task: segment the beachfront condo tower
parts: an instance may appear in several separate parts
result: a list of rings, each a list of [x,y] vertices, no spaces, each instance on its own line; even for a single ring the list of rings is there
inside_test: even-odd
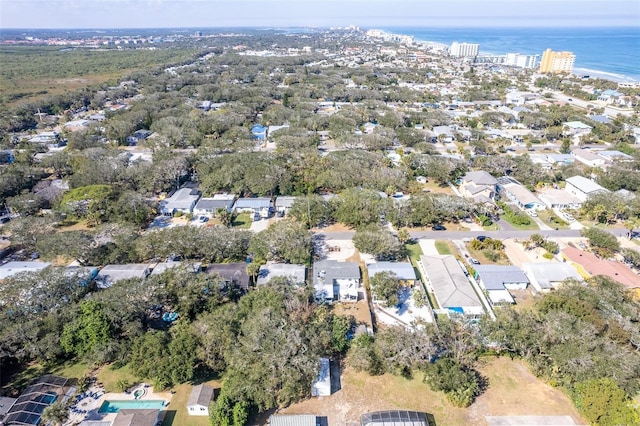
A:
[[[570,73],[572,72],[575,59],[575,55],[571,52],[566,51],[558,52],[553,51],[549,48],[544,51],[541,59],[539,72],[544,73]]]
[[[474,57],[478,55],[479,49],[479,44],[459,43],[455,40],[451,45],[449,51],[450,56],[455,57]]]

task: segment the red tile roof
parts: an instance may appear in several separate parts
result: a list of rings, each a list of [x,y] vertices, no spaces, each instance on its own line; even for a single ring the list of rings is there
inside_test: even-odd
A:
[[[592,276],[599,275],[603,275],[609,277],[614,280],[619,282],[629,289],[640,287],[640,276],[636,274],[628,267],[622,263],[601,259],[597,257],[592,253],[583,251],[573,247],[567,247],[562,252],[569,260],[580,265]]]

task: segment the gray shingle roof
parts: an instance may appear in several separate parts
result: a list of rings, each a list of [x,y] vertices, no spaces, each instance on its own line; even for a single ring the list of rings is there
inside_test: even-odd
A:
[[[389,262],[385,261],[383,262],[378,262],[367,265],[368,272],[370,277],[373,277],[376,273],[383,272],[390,272],[395,273],[398,278],[402,280],[417,280],[413,266],[408,262]]]
[[[529,281],[527,277],[521,269],[515,266],[493,265],[476,265],[474,268],[481,279],[485,289],[490,290],[504,290],[505,288],[504,283],[528,283]]]
[[[187,402],[187,407],[194,405],[200,405],[208,407],[210,403],[214,396],[214,388],[205,384],[199,384],[201,385],[194,386]]]
[[[420,258],[440,305],[444,308],[467,307],[478,307],[482,305],[478,297],[472,288],[470,283],[454,256],[449,255],[447,256],[421,256]]]

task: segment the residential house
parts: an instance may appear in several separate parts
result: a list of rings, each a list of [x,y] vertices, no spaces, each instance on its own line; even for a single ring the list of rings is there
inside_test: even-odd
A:
[[[79,119],[77,120],[69,121],[63,125],[64,129],[67,130],[74,132],[74,131],[78,131],[86,129],[91,122],[89,120],[83,119]]]
[[[131,135],[126,137],[125,140],[129,145],[135,145],[141,141],[142,141],[148,138],[153,133],[149,130],[142,129],[136,131]]]
[[[159,209],[161,213],[166,216],[171,216],[178,212],[184,213],[185,214],[192,213],[195,206],[200,197],[200,193],[197,189],[189,188],[181,188],[176,191],[168,198],[160,202]]]
[[[234,286],[246,292],[249,287],[249,276],[247,272],[247,264],[243,262],[237,262],[239,263],[216,264],[212,264],[208,265],[204,272],[210,275],[216,275],[221,278],[222,278],[224,287],[228,289]]]
[[[327,396],[331,395],[331,388],[330,365],[330,360],[327,358],[320,358],[320,369],[317,377],[312,384],[311,392],[312,396]]]
[[[609,124],[612,122],[611,121],[607,116],[603,115],[592,115],[587,117],[589,118],[589,119],[595,122],[603,124]]]
[[[107,288],[119,281],[130,279],[144,279],[152,272],[152,265],[148,264],[121,264],[119,265],[106,265],[100,270],[96,278],[97,286],[99,288]]]
[[[604,102],[608,103],[619,103],[621,98],[625,95],[617,91],[609,89],[604,91],[599,95],[597,99]]]
[[[589,196],[602,192],[607,192],[609,191],[598,184],[594,181],[581,176],[574,176],[566,179],[565,191],[575,196],[582,201],[586,201]]]
[[[612,261],[599,258],[592,253],[580,250],[570,246],[561,251],[562,257],[573,265],[581,276],[586,279],[593,276],[602,275],[606,276],[622,284],[629,289],[640,288],[640,277],[627,266],[620,262]]]
[[[570,265],[566,263],[552,262],[542,262],[538,263],[524,263],[522,266],[523,270],[529,279],[532,286],[539,292],[548,292],[561,286],[565,280],[572,279],[578,281],[582,281],[582,279],[575,269]]]
[[[273,210],[273,203],[271,198],[265,197],[258,197],[254,198],[238,198],[234,204],[233,209],[239,212],[248,212],[254,214],[258,214],[264,217],[269,217]]]
[[[3,150],[1,151],[0,152],[0,164],[11,164],[15,160],[15,156],[12,150]]]
[[[495,200],[496,189],[498,181],[486,171],[474,171],[472,172],[468,172],[461,178],[460,185],[460,191],[463,196],[472,198],[477,201],[482,200]]]
[[[209,406],[211,402],[215,397],[215,388],[205,384],[201,384],[193,387],[187,402],[187,410],[189,415],[196,416],[209,416]]]
[[[51,263],[36,261],[10,261],[5,264],[0,266],[0,281],[14,276],[18,274],[27,272],[31,273],[38,272],[49,267]]]
[[[576,160],[575,157],[570,154],[548,154],[547,157],[548,161],[552,164],[567,165],[571,164]]]
[[[581,199],[565,190],[555,189],[547,189],[539,193],[538,198],[550,209],[577,209],[581,207],[583,202]]]
[[[475,278],[483,289],[487,291],[490,300],[492,304],[509,303],[515,303],[514,298],[510,295],[509,290],[522,290],[527,288],[529,280],[522,270],[515,266],[493,265],[474,265],[475,273]]]
[[[299,197],[289,196],[278,196],[275,201],[275,208],[279,216],[283,216],[287,214],[295,201]]]
[[[621,152],[617,150],[600,150],[602,151],[597,151],[597,155],[603,157],[606,161],[610,162],[619,161],[631,161],[635,158],[628,154]]]
[[[360,287],[360,279],[361,275],[358,263],[354,262],[341,262],[333,260],[322,260],[314,263],[313,268],[313,281],[316,298],[319,302],[348,301],[357,301]]]
[[[603,157],[598,155],[593,151],[586,149],[573,149],[572,154],[577,160],[591,167],[600,167],[605,165],[608,161]]]
[[[28,142],[35,144],[56,145],[56,146],[60,143],[61,137],[60,139],[60,134],[56,131],[49,132],[42,132],[30,138]]]
[[[268,262],[260,267],[256,284],[259,285],[266,285],[273,279],[279,277],[287,278],[292,284],[303,285],[306,281],[306,269],[305,265],[297,264],[287,264]]]
[[[262,141],[266,140],[267,132],[267,128],[259,124],[257,124],[252,127],[251,132],[253,134],[253,138],[256,140]]]
[[[397,262],[383,261],[381,262],[367,264],[367,271],[370,279],[376,275],[377,273],[386,272],[394,274],[404,286],[413,286],[417,280],[415,270],[410,262]]]
[[[453,130],[450,126],[433,126],[432,132],[438,140],[442,140],[444,142],[450,143],[455,140],[455,136]]]
[[[40,377],[23,391],[17,399],[6,412],[5,418],[1,419],[3,425],[36,425],[47,424],[41,417],[45,409],[51,405],[57,400],[64,400],[65,395],[74,388],[70,386],[67,379],[63,377],[51,375],[46,375]]]
[[[225,210],[228,212],[232,212],[235,199],[235,194],[217,194],[212,198],[207,198],[203,197],[199,199],[193,210],[194,215],[216,216],[218,210]]]
[[[458,260],[453,255],[439,256],[425,256],[420,257],[419,265],[421,269],[423,276],[426,280],[425,285],[434,293],[438,306],[451,314],[460,314],[474,317],[484,314],[484,308],[478,296],[473,289],[465,270],[463,270]]]
[[[508,199],[517,204],[520,208],[530,210],[544,210],[546,207],[544,203],[536,197],[533,193],[523,186],[518,183],[511,182],[500,186],[504,194]]]
[[[192,262],[170,261],[157,263],[154,267],[150,275],[159,275],[170,269],[178,268],[184,266],[194,273],[199,273],[201,270],[201,262]]]
[[[113,420],[112,426],[155,426],[158,422],[160,415],[160,410],[156,409],[120,409]]]
[[[566,136],[582,136],[591,133],[592,127],[586,124],[579,121],[572,121],[563,123],[563,134]]]

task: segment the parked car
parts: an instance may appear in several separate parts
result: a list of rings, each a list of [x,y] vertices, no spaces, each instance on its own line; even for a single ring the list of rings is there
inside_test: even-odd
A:
[[[477,259],[473,258],[470,258],[469,260],[472,264],[479,265],[480,263]]]
[[[477,235],[476,239],[481,242],[483,242],[489,237],[482,235],[478,236]]]
[[[536,217],[538,216],[536,212],[532,210],[529,210],[528,213],[531,217]]]
[[[205,223],[210,219],[206,216],[200,216],[199,221],[203,223]]]
[[[439,224],[432,226],[432,230],[435,231],[442,231],[446,230],[446,227],[440,224]]]

